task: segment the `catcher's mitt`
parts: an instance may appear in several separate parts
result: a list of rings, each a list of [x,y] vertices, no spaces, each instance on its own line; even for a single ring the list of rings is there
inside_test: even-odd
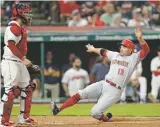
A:
[[[33,64],[27,68],[30,75],[31,80],[34,79],[40,78],[41,74],[41,68],[37,65],[33,65]]]

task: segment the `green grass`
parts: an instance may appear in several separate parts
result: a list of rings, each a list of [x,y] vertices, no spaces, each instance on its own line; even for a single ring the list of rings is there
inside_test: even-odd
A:
[[[145,116],[149,116],[160,117],[160,104],[116,104],[112,106],[104,113],[109,112],[113,112],[111,113],[115,116],[141,116],[141,117]],[[78,104],[74,106],[64,110],[60,113],[58,115],[78,116],[88,116],[90,115],[90,111],[94,104]],[[40,104],[38,105],[32,105],[31,115],[37,115],[35,116],[44,115],[51,115],[49,105],[44,105]],[[15,105],[13,109],[12,115],[18,115],[19,111],[19,106]]]

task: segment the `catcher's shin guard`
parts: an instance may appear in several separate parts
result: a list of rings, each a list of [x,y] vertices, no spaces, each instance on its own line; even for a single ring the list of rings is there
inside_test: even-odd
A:
[[[27,88],[21,89],[21,93],[20,106],[20,114],[24,116],[22,117],[25,118],[25,119],[29,117],[31,108],[32,96],[34,89],[35,91],[36,85],[36,84],[31,81],[30,83],[31,84],[26,87]]]
[[[0,120],[2,124],[8,122],[9,122],[10,117],[13,105],[13,102],[14,98],[19,96],[20,94],[20,88],[17,86],[15,86],[10,89],[5,91],[5,92],[2,98],[1,103],[0,113],[1,117],[0,115]]]

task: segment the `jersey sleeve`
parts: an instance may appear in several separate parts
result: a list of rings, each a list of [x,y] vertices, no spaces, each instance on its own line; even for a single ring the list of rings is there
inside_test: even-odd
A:
[[[68,84],[69,82],[69,74],[70,76],[69,71],[66,71],[64,74],[63,78],[62,79],[62,83],[64,84]]]
[[[141,45],[141,50],[137,53],[139,53],[139,58],[143,60],[147,55],[149,53],[150,49],[147,43],[145,43]]]
[[[111,51],[110,50],[106,50],[104,53],[104,56],[109,57],[107,58],[111,61],[115,56],[116,55],[119,53]]]
[[[11,26],[8,26],[5,33],[6,34],[5,39],[6,37],[6,42],[10,43],[8,42],[10,41],[14,41],[17,45],[21,39],[21,30],[18,26],[14,25]]]
[[[150,50],[150,49],[147,43],[143,43],[145,44],[141,45],[141,49],[138,53],[134,53],[136,54],[136,58],[135,59],[137,60],[137,64],[139,64],[148,54]]]

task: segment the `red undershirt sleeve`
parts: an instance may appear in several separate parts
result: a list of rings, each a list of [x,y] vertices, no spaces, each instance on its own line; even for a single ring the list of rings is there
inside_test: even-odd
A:
[[[9,42],[8,40],[8,47],[12,52],[13,54],[22,60],[23,60],[24,57],[16,46],[16,43],[14,41],[10,40]]]
[[[145,43],[142,45],[141,46],[142,49],[140,50],[139,57],[142,58],[146,57],[150,50],[150,49],[147,43]]]

